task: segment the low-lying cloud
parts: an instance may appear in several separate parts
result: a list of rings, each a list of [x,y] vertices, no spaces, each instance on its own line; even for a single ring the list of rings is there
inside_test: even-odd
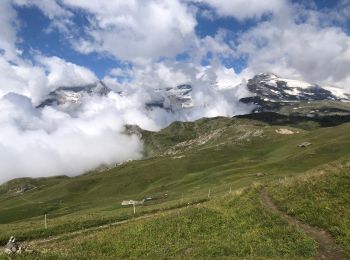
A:
[[[63,175],[74,176],[96,168],[102,165],[111,166],[119,162],[142,158],[143,144],[139,136],[125,134],[125,125],[138,125],[144,129],[156,131],[176,120],[188,121],[203,117],[226,116],[247,112],[249,107],[238,104],[240,89],[220,90],[216,75],[217,68],[197,68],[190,65],[171,63],[154,65],[151,69],[146,66],[135,67],[129,71],[132,79],[121,82],[116,76],[116,71],[111,71],[111,75],[104,80],[114,90],[105,96],[84,94],[79,103],[71,106],[66,104],[36,108],[45,98],[48,93],[60,87],[60,81],[63,86],[81,86],[96,83],[97,77],[89,70],[70,63],[56,57],[37,57],[38,65],[32,65],[22,60],[20,64],[14,65],[3,59],[4,65],[8,69],[0,71],[7,84],[16,83],[17,88],[12,89],[3,87],[0,102],[0,127],[1,131],[0,140],[0,182],[19,177],[33,177]],[[170,87],[174,87],[181,83],[190,83],[193,89],[191,93],[194,107],[186,109],[170,109],[146,106],[160,96],[160,92]],[[224,82],[229,85],[236,84],[236,81]]]
[[[106,111],[82,111],[77,117],[73,117],[66,113],[61,112],[50,107],[39,110],[35,108],[27,97],[12,93],[4,96],[0,101],[0,125],[1,129],[0,142],[0,161],[1,169],[0,182],[17,177],[30,177],[49,176],[61,174],[71,175],[77,175],[102,165],[108,165],[130,159],[136,159],[141,158],[142,144],[137,136],[124,134],[123,121],[115,115]]]

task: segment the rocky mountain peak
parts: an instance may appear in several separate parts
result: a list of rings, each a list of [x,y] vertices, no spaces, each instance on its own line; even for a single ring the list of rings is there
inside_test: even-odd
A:
[[[324,86],[300,80],[282,78],[272,73],[261,73],[248,80],[247,85],[248,90],[252,93],[252,96],[241,99],[242,102],[247,103],[253,103],[259,107],[256,111],[269,111],[274,110],[279,107],[283,103],[287,103],[303,101],[321,101],[325,100],[332,101],[350,101],[350,95],[345,93],[340,89],[334,87]]]
[[[48,95],[44,100],[37,108],[41,108],[47,106],[57,106],[65,104],[69,105],[70,104],[79,104],[82,102],[82,98],[86,95],[92,95],[105,96],[112,90],[108,87],[107,87],[103,81],[99,81],[92,84],[81,86],[62,86],[51,92]]]

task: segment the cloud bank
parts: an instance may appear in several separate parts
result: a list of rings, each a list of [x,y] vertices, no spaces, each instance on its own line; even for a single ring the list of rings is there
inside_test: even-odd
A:
[[[142,145],[137,137],[123,134],[123,122],[114,115],[105,111],[97,112],[82,112],[75,118],[49,107],[39,110],[35,109],[28,98],[20,95],[11,93],[3,97],[0,101],[0,108],[2,112],[0,116],[1,133],[0,140],[0,151],[1,175],[0,182],[11,178],[28,176],[32,177],[47,176],[60,174],[77,175],[102,165],[108,165],[125,160],[141,158]]]
[[[130,72],[133,76],[133,80],[128,82],[120,83],[113,72],[105,81],[109,86],[114,88],[116,92],[111,92],[106,96],[91,96],[87,94],[83,97],[83,102],[72,111],[63,106],[46,106],[40,109],[36,107],[29,95],[24,95],[29,87],[25,86],[16,93],[9,92],[0,97],[0,124],[1,128],[0,143],[0,162],[1,166],[0,182],[13,178],[29,176],[34,177],[63,174],[74,176],[103,165],[109,166],[122,161],[142,158],[143,144],[137,135],[126,135],[124,125],[138,125],[142,128],[156,131],[176,120],[190,121],[203,117],[228,116],[249,111],[250,107],[238,105],[238,94],[231,89],[226,91],[220,91],[219,86],[213,87],[213,67],[203,71],[193,68],[185,68],[179,64],[157,64],[150,68],[142,66],[134,69]],[[40,66],[25,69],[36,72],[43,78],[35,78],[40,82],[32,82],[34,86],[44,84],[43,93],[58,87],[57,79],[62,78],[64,85],[73,83],[77,86],[96,82],[93,74],[55,57],[40,57]],[[171,111],[161,108],[148,108],[146,104],[154,102],[155,94],[154,90],[165,89],[181,82],[190,82],[192,86],[193,108]],[[82,73],[91,76],[90,82],[86,81],[89,77],[81,77]],[[37,92],[31,98],[45,95]],[[124,93],[115,93],[122,88]],[[15,69],[22,70],[21,66]]]

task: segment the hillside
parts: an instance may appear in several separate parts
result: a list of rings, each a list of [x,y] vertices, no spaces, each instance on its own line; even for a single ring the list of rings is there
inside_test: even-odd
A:
[[[305,175],[296,178],[288,179],[276,183],[269,188],[269,192],[276,203],[283,211],[296,218],[313,226],[326,230],[335,238],[337,242],[344,250],[349,258],[350,256],[350,230],[349,225],[350,217],[350,200],[349,196],[350,186],[349,162],[348,158],[330,164],[325,167],[321,167],[312,171]]]
[[[314,256],[318,259],[345,259],[350,256],[349,227],[349,214],[350,209],[349,196],[350,185],[349,170],[349,156],[307,172],[297,177],[285,178],[268,183],[268,191],[279,208],[289,214],[288,219],[282,218],[279,213],[273,212],[264,204],[262,196],[264,187],[258,184],[246,189],[218,196],[210,201],[189,209],[153,219],[141,221],[121,227],[116,227],[91,234],[85,237],[77,236],[72,238],[43,245],[41,250],[46,251],[45,255],[55,258],[65,257],[88,258],[93,255],[107,259],[115,257],[140,257],[155,258],[178,257],[218,257],[264,259],[308,259]],[[336,240],[339,251],[332,252],[334,248],[327,252],[329,258],[323,258],[319,254],[323,245],[319,245],[303,232],[303,228],[296,228],[290,221],[299,221],[307,224],[300,224],[320,232],[321,242],[324,235],[323,229],[329,232]]]
[[[48,178],[14,180],[0,186],[0,240],[3,245],[12,234],[21,240],[44,238],[130,218],[134,216],[132,207],[121,206],[121,201],[130,199],[139,200],[150,196],[154,199],[136,207],[136,216],[160,212],[206,201],[209,193],[211,199],[218,199],[229,191],[245,188],[256,182],[266,183],[290,176],[297,176],[315,168],[330,163],[350,154],[349,124],[343,124],[336,118],[332,127],[322,127],[321,123],[313,118],[304,117],[304,121],[296,120],[289,116],[274,114],[253,114],[245,117],[201,119],[194,122],[176,122],[159,132],[149,132],[133,128],[141,134],[145,144],[148,157],[143,160],[126,162],[111,169],[103,169],[73,178],[63,176]],[[310,248],[301,252],[293,251],[292,255],[300,257],[309,257],[311,242],[302,238],[300,248]],[[251,201],[254,213],[259,206],[255,197],[258,192],[254,189],[241,199]],[[256,252],[255,256],[277,257],[288,253],[271,248],[271,256]],[[48,229],[44,229],[43,214],[48,212]],[[305,141],[312,144],[305,148],[298,146]],[[216,207],[217,202],[210,202],[206,207]],[[204,223],[212,213],[202,216]],[[197,217],[192,211],[183,214]],[[235,256],[242,256],[248,252],[242,249],[241,255]],[[240,208],[235,204],[239,208],[233,208],[233,215]],[[259,241],[254,240],[257,246],[262,246]],[[156,256],[170,256],[162,253]],[[225,202],[221,207],[221,211],[226,206]],[[283,234],[283,239],[291,235]],[[223,228],[219,223],[218,229]],[[164,226],[168,225],[165,219]],[[281,232],[277,227],[276,232]]]
[[[263,185],[257,184],[243,189],[214,196],[210,201],[193,206],[161,214],[149,219],[136,220],[121,226],[111,227],[83,235],[79,234],[54,241],[34,244],[39,251],[26,257],[35,259],[42,257],[53,259],[64,259],[68,258],[83,259],[88,259],[92,257],[107,259],[122,258],[181,258],[224,257],[236,259],[246,258],[253,259],[310,259],[315,256],[319,259],[344,259],[341,250],[336,258],[323,258],[319,256],[320,246],[301,229],[288,222],[277,213],[271,211],[264,203],[262,197]],[[349,157],[318,167],[303,175],[290,178],[284,178],[277,181],[263,183],[269,185],[268,191],[281,209],[309,224],[326,229],[335,237],[337,242],[349,257],[348,224],[348,211],[350,210],[348,198],[349,186]],[[329,252],[331,256],[335,252]]]

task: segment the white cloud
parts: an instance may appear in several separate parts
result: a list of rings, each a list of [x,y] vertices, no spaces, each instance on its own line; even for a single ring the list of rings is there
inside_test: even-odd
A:
[[[298,15],[299,9],[295,7],[284,13],[275,16],[272,20],[261,23],[243,34],[240,38],[237,49],[241,54],[248,55],[248,68],[256,73],[269,71],[286,77],[301,78],[310,81],[323,84],[334,84],[349,90],[350,80],[348,69],[350,66],[350,36],[345,33],[341,28],[330,25],[324,26],[324,15],[321,13],[303,11],[303,21],[301,23]]]
[[[133,98],[138,97],[136,103],[141,104],[151,103],[158,98],[160,94],[155,94],[154,89],[162,89],[173,88],[181,84],[190,84],[192,87],[192,96],[194,107],[190,109],[175,111],[174,113],[163,110],[148,111],[145,116],[153,121],[155,127],[151,130],[157,130],[176,120],[189,121],[195,120],[202,117],[227,116],[248,112],[250,108],[238,103],[239,98],[249,94],[242,88],[233,89],[242,81],[243,77],[248,76],[245,72],[239,75],[232,69],[228,69],[219,64],[204,66],[196,65],[191,63],[166,61],[168,62],[153,63],[134,66],[132,70],[128,70],[130,81],[120,82],[111,75],[103,79],[119,91],[123,91]],[[149,126],[137,121],[131,122],[146,128]],[[137,109],[142,112],[143,107]]]
[[[54,28],[56,28],[65,33],[70,35],[70,31],[68,28],[73,25],[71,20],[73,13],[60,5],[56,0],[49,1],[45,0],[12,0],[14,5],[23,7],[24,6],[28,7],[31,6],[35,6],[41,10],[48,18],[52,20],[52,21],[48,28],[46,28],[46,31],[49,32]]]
[[[36,177],[63,174],[73,176],[95,168],[101,165],[110,165],[114,163],[131,159],[137,159],[141,157],[142,145],[137,137],[123,134],[123,121],[118,115],[106,110],[90,112],[83,111],[77,118],[48,107],[41,111],[34,108],[28,98],[14,94],[8,94],[0,100],[0,108],[2,112],[0,116],[1,133],[0,140],[0,182],[17,177]],[[89,107],[97,105],[96,101],[90,100]]]
[[[263,0],[265,1],[259,0],[195,0],[195,2],[200,2],[205,3],[209,5],[214,8],[219,16],[231,16],[241,21],[251,18],[261,18],[262,15],[267,14],[273,14],[278,12],[285,6],[286,2],[285,0]]]
[[[1,80],[0,87],[0,97],[12,92],[26,96],[32,99],[34,104],[38,104],[45,95],[60,86],[78,86],[90,84],[96,82],[97,78],[95,74],[86,68],[71,63],[57,57],[53,57],[37,56],[38,65],[34,65],[30,62],[17,58],[18,63],[9,63],[4,57],[0,55],[0,76]]]
[[[18,6],[37,6],[41,11],[42,9],[43,13],[51,19],[57,18],[65,18],[70,17],[73,15],[70,11],[65,9],[59,5],[56,1],[52,1],[32,0],[12,0],[13,3]]]
[[[40,64],[44,66],[48,74],[47,77],[48,81],[48,85],[50,89],[54,89],[61,86],[78,86],[87,85],[96,82],[98,79],[96,75],[90,70],[84,67],[66,61],[58,57],[52,57],[38,56],[37,60]]]
[[[0,36],[1,34],[0,41],[0,51],[4,51],[4,57],[12,60],[16,58],[17,52],[15,44],[17,40],[16,36],[17,30],[17,26],[16,13],[14,9],[12,8],[10,0],[2,0],[0,3]]]
[[[12,92],[28,96],[34,100],[34,102],[38,102],[41,99],[42,95],[46,94],[50,91],[46,88],[47,84],[47,79],[43,69],[41,68],[32,66],[32,64],[23,61],[19,64],[10,63],[2,56],[0,56],[0,76],[1,80],[0,85],[0,98],[10,92]]]
[[[147,1],[136,0],[130,1],[92,1],[94,0],[83,1],[63,0],[62,3],[76,10],[82,10],[90,14],[90,23],[85,31],[88,37],[84,37],[73,43],[75,48],[82,53],[88,53],[93,52],[106,53],[122,60],[130,60],[136,62],[141,62],[145,60],[155,60],[162,57],[170,57],[182,52],[191,42],[195,37],[194,29],[196,22],[194,15],[187,7],[178,0],[168,1],[151,0]]]

